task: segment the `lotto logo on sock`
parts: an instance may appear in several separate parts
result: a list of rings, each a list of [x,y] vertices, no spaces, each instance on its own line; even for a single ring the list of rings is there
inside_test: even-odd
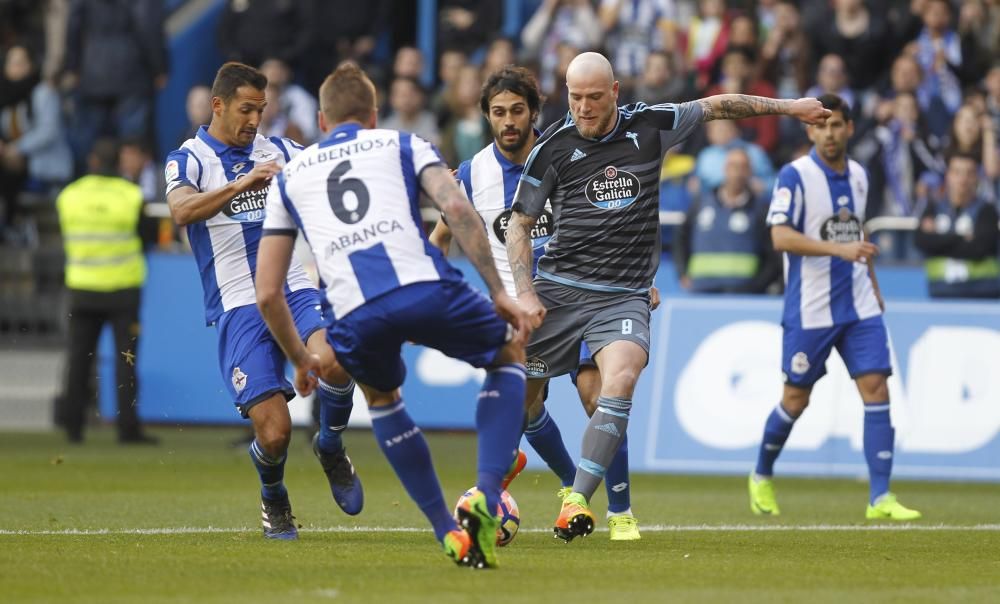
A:
[[[389,439],[386,439],[385,443],[386,449],[399,444],[420,432],[419,427],[414,427],[406,431],[401,434],[394,436]]]
[[[612,491],[616,493],[620,493],[624,491],[628,488],[628,482],[621,482],[611,487]]]
[[[884,451],[879,451],[876,455],[877,458],[883,460],[890,460],[893,456],[893,452],[888,450],[882,450]]]
[[[479,393],[478,397],[479,399],[490,398],[497,399],[501,397],[500,391],[496,390],[484,390]]]

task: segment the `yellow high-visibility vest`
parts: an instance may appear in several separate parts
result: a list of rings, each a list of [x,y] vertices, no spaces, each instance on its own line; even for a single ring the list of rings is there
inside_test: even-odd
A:
[[[110,176],[87,175],[70,184],[60,193],[56,203],[63,236],[66,259],[65,281],[68,288],[88,291],[105,292],[141,287],[145,279],[146,269],[138,226],[143,201],[140,187],[122,178]]]

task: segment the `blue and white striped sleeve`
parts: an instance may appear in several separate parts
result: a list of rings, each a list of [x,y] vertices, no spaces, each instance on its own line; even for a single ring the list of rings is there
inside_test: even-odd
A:
[[[269,187],[265,207],[265,216],[263,224],[263,235],[280,235],[296,237],[299,227],[293,216],[294,209],[287,195],[283,173],[279,173],[272,181]]]
[[[768,212],[767,221],[768,226],[786,225],[798,229],[797,219],[801,212],[802,196],[802,188],[800,174],[791,164],[782,167],[775,183]]]
[[[200,161],[190,150],[182,147],[170,153],[165,164],[164,172],[167,194],[180,187],[190,187],[201,193],[200,183],[202,168]]]
[[[433,165],[446,165],[434,145],[416,135],[410,135],[410,141],[414,173],[418,177],[424,169]]]

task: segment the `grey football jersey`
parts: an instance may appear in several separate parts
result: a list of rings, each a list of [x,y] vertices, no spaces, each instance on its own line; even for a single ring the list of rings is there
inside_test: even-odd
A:
[[[535,217],[540,216],[550,200],[554,221],[554,232],[538,265],[538,276],[569,285],[603,291],[633,291],[650,288],[660,259],[659,196],[659,177],[663,155],[670,147],[683,141],[702,121],[702,110],[697,102],[677,104],[666,103],[651,106],[641,103],[619,107],[615,129],[602,139],[588,139],[579,134],[571,115],[551,126],[540,138],[528,158],[515,195],[513,210]]]

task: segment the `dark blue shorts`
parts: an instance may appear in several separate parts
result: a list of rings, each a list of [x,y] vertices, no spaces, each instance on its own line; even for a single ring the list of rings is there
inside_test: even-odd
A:
[[[223,380],[239,412],[245,418],[250,407],[269,398],[276,393],[283,393],[287,401],[295,396],[294,389],[285,376],[286,360],[278,344],[273,338],[255,305],[247,305],[225,312],[216,323],[219,340],[219,362]],[[300,336],[304,342],[315,331],[325,327],[320,307],[319,291],[310,288],[296,291],[288,295],[287,301]]]
[[[785,327],[783,331],[782,366],[785,383],[808,389],[826,373],[825,363],[831,351],[835,346],[853,379],[869,373],[892,374],[888,335],[881,315],[828,328],[806,329]]]
[[[491,364],[508,339],[508,324],[497,315],[489,299],[462,281],[431,281],[411,284],[392,291],[367,302],[333,323],[328,332],[328,339],[340,363],[356,381],[384,392],[392,391],[403,384],[406,371],[400,352],[403,343],[409,341],[436,349],[450,357],[464,361],[476,367],[484,367]]]

